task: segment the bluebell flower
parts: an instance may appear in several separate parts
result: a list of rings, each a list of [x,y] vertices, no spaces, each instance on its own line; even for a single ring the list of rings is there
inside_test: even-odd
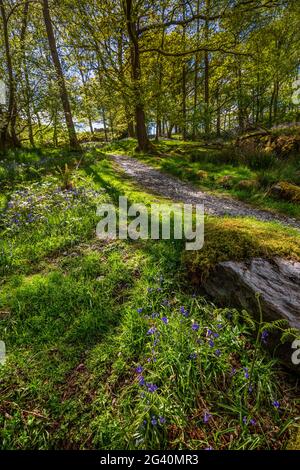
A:
[[[140,376],[139,379],[139,384],[140,386],[144,386],[145,384],[145,380],[143,376]]]
[[[165,424],[166,423],[166,419],[162,416],[159,416],[159,420],[161,424]]]
[[[193,323],[192,326],[192,330],[197,331],[199,330],[199,324],[195,323]]]
[[[203,417],[203,421],[205,424],[208,423],[208,422],[212,416],[211,415],[210,413],[206,412],[204,412]]]
[[[278,409],[280,408],[280,404],[279,401],[275,400],[276,401],[272,401],[274,402],[272,403],[275,408]]]
[[[158,425],[157,424],[157,421],[154,415],[151,420],[151,424],[154,426]]]
[[[191,358],[192,360],[197,358],[197,353],[194,352],[190,354],[189,356],[190,360]]]
[[[261,337],[261,341],[265,344],[267,344],[269,333],[267,330],[264,330],[262,333]]]
[[[243,418],[243,423],[246,424],[247,424],[247,418],[245,415]]]
[[[156,331],[156,327],[152,326],[154,327],[152,327],[148,330],[147,334],[150,335],[154,334]]]
[[[146,384],[149,392],[151,393],[155,392],[158,388],[157,385],[149,383]]]
[[[143,308],[138,308],[137,311],[138,313],[142,313],[143,312]]]
[[[161,318],[161,319],[166,325],[168,322],[168,318],[164,316],[164,317]]]
[[[252,418],[250,419],[250,423],[253,427],[256,423],[256,420]]]
[[[180,312],[181,312],[183,316],[188,317],[189,313],[188,310],[186,310],[183,306],[181,307],[180,308]]]
[[[217,349],[215,352],[215,354],[218,358],[221,354],[221,353],[220,349]]]
[[[143,372],[143,367],[139,365],[136,369],[136,372],[139,374]]]
[[[244,374],[246,379],[250,379],[249,378],[248,368],[246,367],[243,368],[245,372],[245,374]]]
[[[213,340],[209,340],[209,345],[212,349],[214,346],[214,341]]]

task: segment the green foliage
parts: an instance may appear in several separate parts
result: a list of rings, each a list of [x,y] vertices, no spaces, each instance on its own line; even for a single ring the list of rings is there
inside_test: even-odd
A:
[[[21,198],[19,190],[6,192],[2,228],[14,216],[13,211],[22,211],[20,228],[8,226],[2,233],[2,282],[0,296],[0,336],[7,345],[7,363],[0,367],[1,449],[199,449],[210,447],[217,449],[267,449],[284,448],[297,413],[290,385],[281,380],[280,368],[253,339],[253,321],[246,312],[218,308],[193,291],[183,276],[185,268],[181,261],[181,244],[177,241],[102,242],[94,237],[96,199],[86,195],[97,193],[100,201],[116,201],[121,190],[131,201],[149,203],[152,197],[115,172],[101,153],[94,151],[84,158],[76,183],[77,194],[64,199],[71,191],[61,191],[56,173],[56,164],[45,164],[48,174],[36,183],[29,181],[21,187],[25,197]],[[49,219],[44,230],[40,220],[26,224],[29,207],[20,205],[29,198],[36,212]],[[292,234],[278,230],[278,241],[284,234],[292,247]],[[235,229],[241,241],[243,222]],[[280,411],[273,405],[274,401],[280,401]],[[212,219],[210,229],[218,229]],[[250,229],[251,221],[244,224]]]

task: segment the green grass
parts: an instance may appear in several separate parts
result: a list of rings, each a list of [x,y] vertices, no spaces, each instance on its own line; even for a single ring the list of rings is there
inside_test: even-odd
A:
[[[133,156],[166,173],[171,174],[202,189],[221,194],[227,194],[261,208],[300,218],[300,208],[299,204],[276,199],[268,194],[271,185],[279,181],[286,181],[300,185],[300,165],[298,155],[287,159],[280,160],[268,155],[264,156],[260,154],[250,155],[241,161],[226,145],[224,150],[214,150],[201,147],[195,142],[187,142],[175,140],[171,141],[162,141],[156,144],[157,154],[151,155],[135,152],[136,143],[132,138],[125,141],[116,142],[108,145],[103,149],[108,152],[122,153]],[[240,188],[238,183],[243,180],[251,180],[255,183],[250,188]],[[232,177],[229,188],[224,188],[220,181],[225,176]],[[207,172],[207,178],[202,178],[198,176],[199,171]]]
[[[184,243],[179,240],[102,241],[95,238],[97,202],[117,202],[119,195],[126,195],[131,202],[152,203],[153,197],[116,171],[114,166],[97,150],[89,154],[72,178],[77,193],[70,196],[60,189],[62,182],[55,168],[65,160],[71,167],[73,156],[63,152],[61,162],[58,152],[42,153],[26,152],[26,159],[35,160],[42,169],[36,177],[27,173],[13,183],[8,179],[2,188],[3,207],[1,232],[0,338],[6,342],[8,362],[0,368],[1,449],[187,449],[270,449],[285,448],[296,423],[297,411],[297,385],[261,347],[256,357],[253,323],[245,314],[231,309],[219,309],[199,295],[186,275],[186,263],[182,256]],[[298,247],[294,232],[273,225],[274,232],[267,243],[269,252],[277,252],[281,239],[282,250],[296,258]],[[211,263],[221,256],[221,243],[217,245],[217,237],[221,236],[220,221],[209,217],[207,221],[215,236],[205,252]],[[244,256],[253,221],[240,221],[240,225],[228,219],[228,227],[235,231],[238,243],[245,236]],[[260,224],[256,243],[262,245],[271,225]],[[13,155],[16,160],[24,158],[23,152]],[[279,410],[272,404],[275,400],[280,402]],[[12,208],[5,205],[13,201]],[[13,222],[17,212],[18,222]]]

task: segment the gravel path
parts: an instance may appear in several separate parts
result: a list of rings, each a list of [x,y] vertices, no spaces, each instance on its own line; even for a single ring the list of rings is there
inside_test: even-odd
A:
[[[135,179],[144,189],[149,190],[161,196],[185,203],[196,204],[204,203],[205,213],[216,216],[220,216],[229,215],[235,217],[254,217],[259,220],[264,221],[278,221],[285,225],[291,226],[300,229],[300,220],[282,215],[277,215],[271,212],[265,210],[257,209],[243,202],[227,197],[214,195],[198,190],[190,184],[185,183],[177,178],[165,174],[133,158],[122,155],[109,155],[125,172],[128,175]]]

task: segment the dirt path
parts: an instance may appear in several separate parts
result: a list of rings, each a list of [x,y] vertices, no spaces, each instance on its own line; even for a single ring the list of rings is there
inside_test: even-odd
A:
[[[196,204],[204,203],[205,213],[216,216],[220,216],[229,215],[235,217],[254,217],[259,220],[264,221],[278,221],[285,225],[291,226],[300,229],[300,221],[287,216],[275,214],[266,210],[257,209],[245,203],[229,197],[214,195],[198,190],[190,184],[185,183],[177,178],[165,174],[133,158],[122,155],[109,155],[124,171],[129,176],[135,179],[142,187],[162,196],[185,203]]]

